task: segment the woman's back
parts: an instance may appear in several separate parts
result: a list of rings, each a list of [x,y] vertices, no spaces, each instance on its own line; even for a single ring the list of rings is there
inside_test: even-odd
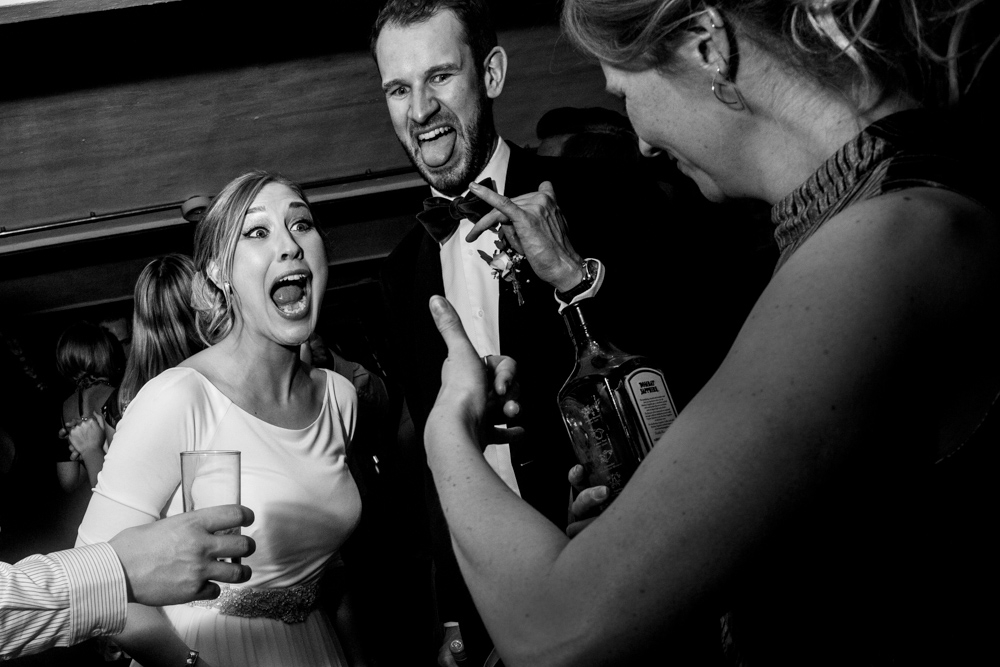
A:
[[[800,389],[824,391],[848,380],[855,389],[841,388],[829,411],[856,415],[859,427],[852,429],[834,417],[827,420],[831,456],[846,456],[835,483],[819,480],[781,533],[773,535],[766,554],[740,586],[726,624],[730,655],[744,664],[975,664],[983,649],[977,638],[991,630],[990,602],[997,591],[984,530],[998,499],[988,475],[997,469],[999,417],[992,408],[1000,390],[1000,360],[995,343],[1000,334],[991,310],[1000,294],[1000,221],[983,206],[997,203],[968,165],[925,134],[937,125],[933,115],[918,111],[892,116],[865,130],[774,209],[783,256],[770,290],[807,297],[785,305],[802,311],[802,320],[816,319],[827,332],[804,337],[801,325],[787,328],[797,340],[825,341],[825,355],[838,360],[830,370],[815,362]],[[768,357],[779,366],[798,349],[792,344]],[[853,351],[839,360],[841,341]],[[810,307],[835,313],[809,315]],[[817,408],[806,418],[817,421]],[[850,405],[852,394],[862,405]]]
[[[87,418],[91,418],[95,412],[100,413],[105,404],[116,388],[107,383],[99,382],[92,385],[76,389],[74,393],[69,396],[64,400],[62,408],[62,418],[63,426],[67,427],[77,421]]]

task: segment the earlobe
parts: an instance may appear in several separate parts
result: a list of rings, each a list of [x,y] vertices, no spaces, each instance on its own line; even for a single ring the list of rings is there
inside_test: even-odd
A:
[[[484,67],[484,80],[487,96],[492,99],[498,98],[502,91],[505,80],[507,65],[507,58],[506,53],[503,48],[499,46],[495,46],[490,52],[485,60]]]

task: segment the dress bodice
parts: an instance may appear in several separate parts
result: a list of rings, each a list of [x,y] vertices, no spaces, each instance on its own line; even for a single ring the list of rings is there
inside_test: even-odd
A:
[[[287,429],[269,424],[242,410],[200,373],[190,368],[171,368],[144,385],[125,411],[79,535],[86,542],[106,540],[124,527],[181,512],[179,452],[187,450],[225,449],[241,451],[241,503],[255,511],[255,522],[242,531],[256,540],[256,552],[243,561],[253,568],[253,577],[246,585],[257,588],[287,587],[317,580],[326,564],[350,534],[360,517],[360,495],[346,464],[346,449],[353,432],[356,396],[353,386],[344,378],[327,370],[326,396],[316,421],[302,429]]]

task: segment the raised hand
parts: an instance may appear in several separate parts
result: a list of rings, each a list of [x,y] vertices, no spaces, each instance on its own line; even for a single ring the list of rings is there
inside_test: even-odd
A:
[[[517,427],[506,429],[491,426],[517,414],[519,407],[516,401],[517,387],[515,380],[516,363],[512,358],[500,355],[487,356],[484,360],[478,356],[468,337],[454,308],[443,296],[433,296],[430,301],[430,309],[435,322],[448,348],[448,355],[442,367],[442,384],[431,415],[443,420],[452,428],[467,428],[474,432],[481,447],[488,444],[506,442],[523,435],[523,429]]]
[[[475,184],[470,185],[470,190],[483,200],[493,206],[494,210],[479,220],[467,236],[465,241],[473,241],[485,231],[500,224],[499,233],[505,236],[512,247],[525,256],[537,276],[560,291],[567,291],[584,279],[582,267],[583,258],[573,248],[568,235],[566,221],[558,206],[553,187],[549,181],[541,183],[538,192],[521,195],[511,199]]]
[[[100,454],[102,457],[106,450],[104,446],[106,441],[103,416],[98,412],[94,412],[92,416],[75,422],[67,436],[71,448],[85,460],[90,456]]]

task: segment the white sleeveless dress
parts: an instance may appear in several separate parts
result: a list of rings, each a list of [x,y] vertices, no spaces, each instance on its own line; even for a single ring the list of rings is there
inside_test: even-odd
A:
[[[302,602],[312,593],[323,571],[359,521],[361,509],[360,495],[344,459],[356,417],[356,391],[348,380],[327,370],[326,397],[318,418],[304,429],[286,429],[263,422],[239,408],[202,375],[191,368],[173,368],[147,383],[128,407],[122,419],[79,532],[78,545],[106,541],[123,529],[182,512],[179,453],[186,450],[241,450],[241,503],[255,511],[255,523],[242,531],[256,540],[256,552],[244,560],[254,571],[250,581],[223,595],[264,597],[243,600],[250,610],[248,617],[190,604],[163,609],[183,640],[216,667],[317,667],[347,665],[340,644],[325,613]],[[276,596],[281,608],[293,610],[286,620],[256,614],[259,607],[273,616]],[[248,587],[254,592],[235,590]]]

